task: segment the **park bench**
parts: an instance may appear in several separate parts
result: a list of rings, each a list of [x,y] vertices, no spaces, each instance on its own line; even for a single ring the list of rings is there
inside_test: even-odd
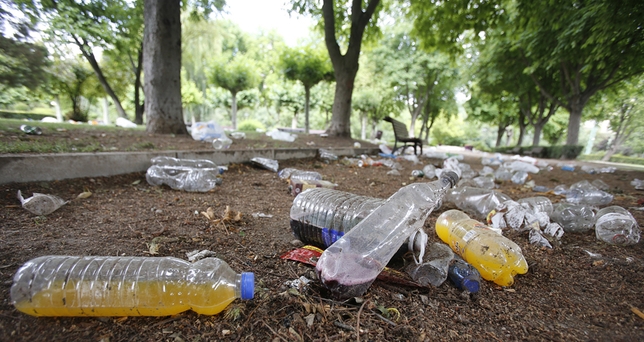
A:
[[[414,154],[417,155],[417,147],[420,147],[420,154],[422,154],[422,140],[414,137],[410,137],[408,130],[405,124],[392,118],[387,116],[383,120],[391,123],[392,124],[395,137],[395,141],[393,150],[392,154],[396,152],[396,150],[401,149],[401,155],[407,147],[414,147]],[[398,147],[398,142],[402,143],[402,146]]]

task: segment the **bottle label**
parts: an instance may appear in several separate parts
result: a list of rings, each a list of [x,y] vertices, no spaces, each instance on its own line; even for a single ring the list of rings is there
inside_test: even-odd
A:
[[[473,239],[477,234],[477,232],[473,230],[469,230],[463,237],[463,241],[466,243]]]

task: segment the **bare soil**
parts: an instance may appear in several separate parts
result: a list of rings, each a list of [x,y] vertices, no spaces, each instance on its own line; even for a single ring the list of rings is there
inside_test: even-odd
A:
[[[274,173],[248,164],[232,164],[223,175],[223,184],[208,193],[191,193],[147,185],[144,173],[71,180],[0,185],[0,289],[3,299],[0,305],[0,341],[291,341],[430,341],[443,340],[466,341],[640,341],[644,340],[644,316],[637,310],[644,310],[644,243],[628,247],[616,247],[597,241],[593,232],[563,235],[561,244],[549,249],[529,245],[527,233],[506,232],[522,249],[531,269],[527,274],[518,276],[513,287],[505,288],[484,281],[478,295],[463,294],[448,282],[438,287],[406,287],[376,280],[360,301],[335,302],[315,277],[314,267],[279,257],[297,247],[289,223],[289,211],[294,197],[287,192],[287,184]],[[14,273],[26,261],[42,255],[121,255],[150,256],[152,242],[158,243],[157,256],[172,256],[185,259],[188,251],[208,249],[229,263],[234,270],[256,272],[256,297],[249,301],[235,300],[224,313],[212,316],[202,316],[190,311],[169,317],[119,317],[35,318],[17,311],[10,303],[9,291]],[[410,177],[411,171],[429,163],[440,166],[441,160],[421,159],[422,165],[403,160],[401,176],[387,175],[387,167],[356,168],[337,162],[326,163],[318,159],[280,161],[280,166],[321,172],[325,179],[339,184],[338,189],[362,195],[386,198],[406,184],[427,181]],[[614,204],[626,207],[641,207],[644,196],[629,183],[635,178],[644,179],[644,173],[627,171],[592,175],[581,171],[567,172],[556,168],[531,176],[540,185],[571,184],[583,179],[600,179],[607,183],[615,197]],[[56,195],[70,202],[46,217],[36,216],[23,209],[15,196],[19,189],[28,197],[34,192]],[[151,136],[131,138],[154,142],[155,148],[190,149],[202,144],[184,138]],[[354,140],[300,136],[295,142],[301,147],[351,147]],[[242,221],[215,226],[199,213],[212,207],[217,215],[223,215],[227,206],[242,213]],[[501,190],[514,199],[535,196],[533,192],[511,182],[499,184]],[[439,213],[456,207],[448,202],[431,214],[425,225],[431,243],[438,241],[433,225]],[[231,148],[268,148],[271,141],[246,140],[235,142]],[[308,287],[300,291],[288,288],[284,282],[301,277],[313,279]],[[476,171],[482,168],[480,157],[467,156],[466,160]],[[644,221],[644,212],[631,210],[641,226]],[[82,200],[75,197],[87,190],[93,194]],[[562,201],[561,196],[545,193],[554,202]],[[271,218],[253,217],[254,213],[271,214]],[[403,260],[391,266],[402,268]]]

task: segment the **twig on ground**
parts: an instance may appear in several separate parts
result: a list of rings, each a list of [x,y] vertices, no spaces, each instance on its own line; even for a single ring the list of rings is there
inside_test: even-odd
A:
[[[262,322],[272,333],[282,340],[286,342],[288,342],[289,341],[280,334],[272,329],[266,322]]]
[[[357,342],[360,342],[360,316],[363,309],[365,305],[369,300],[370,299],[366,299],[362,304],[359,310],[357,315],[356,330],[357,338]]]
[[[354,331],[356,330],[352,327],[346,324],[342,323],[338,321],[334,321],[334,323],[333,324],[338,327],[349,331]]]

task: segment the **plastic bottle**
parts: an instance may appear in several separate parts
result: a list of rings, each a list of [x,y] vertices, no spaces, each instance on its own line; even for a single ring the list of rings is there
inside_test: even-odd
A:
[[[412,169],[411,176],[416,178],[420,178],[424,177],[424,172],[421,170],[413,170]]]
[[[457,255],[456,255],[450,263],[448,270],[448,277],[453,284],[460,290],[472,293],[477,293],[480,288],[480,282],[481,276],[477,269]]]
[[[598,211],[596,215],[595,230],[597,239],[601,240],[610,244],[617,245],[630,245],[638,243],[640,239],[640,229],[637,222],[631,214],[625,209],[619,206],[609,206]]]
[[[221,137],[213,139],[212,144],[215,149],[219,150],[223,149],[227,149],[231,146],[232,142],[231,138],[230,140],[225,134]]]
[[[219,313],[236,298],[252,299],[254,295],[254,273],[236,273],[222,260],[215,258],[206,258],[192,264],[184,260],[171,257],[43,256],[26,262],[16,273],[10,292],[12,302],[19,311],[36,316],[167,316],[190,310],[206,315],[213,315]]]
[[[594,188],[571,188],[566,194],[566,201],[570,203],[583,204],[601,206],[609,204],[613,199],[613,195],[601,190]]]
[[[456,205],[460,209],[481,220],[485,219],[489,213],[503,203],[511,199],[510,197],[500,192],[488,189],[478,188],[466,186],[462,186],[449,191],[446,196],[446,200]]]
[[[311,171],[300,170],[293,168],[284,168],[278,172],[278,176],[282,179],[289,180],[289,179],[296,180],[294,179],[303,180],[322,180],[322,176],[319,172]]]
[[[205,192],[214,188],[217,184],[217,177],[220,173],[220,170],[215,163],[209,160],[180,159],[162,156],[153,158],[151,161],[153,165],[146,171],[146,179],[149,184],[157,186],[164,184],[176,190],[182,190],[192,192]]]
[[[516,202],[529,209],[530,209],[534,212],[544,212],[551,216],[553,211],[553,207],[552,203],[548,197],[542,196],[534,196],[536,197],[531,197],[520,199]]]
[[[435,177],[436,177],[436,168],[434,165],[430,164],[426,165],[425,165],[422,170],[423,173],[425,178],[432,179]]]
[[[584,205],[560,202],[553,206],[553,212],[550,216],[551,220],[561,225],[565,232],[570,232],[574,233],[587,231],[592,228],[595,221],[595,213],[591,207]]]
[[[454,257],[454,254],[448,246],[438,242],[431,245],[428,249],[428,253],[426,257],[427,261],[418,265],[410,264],[406,269],[407,272],[413,280],[424,286],[430,284],[436,287],[440,286],[448,277],[448,269],[451,261]]]
[[[518,171],[514,173],[511,179],[513,183],[518,184],[524,184],[528,177],[529,176],[527,172],[525,171]]]
[[[449,244],[453,251],[477,269],[483,278],[502,286],[511,286],[514,282],[514,275],[519,274],[525,274],[528,270],[528,266],[520,248],[517,244],[505,237],[489,229],[483,224],[471,218],[466,214],[458,210],[448,210],[440,215],[436,222],[436,232],[440,239]]]
[[[414,232],[422,228],[426,219],[434,208],[439,207],[446,191],[458,182],[458,176],[453,171],[444,171],[439,180],[427,183],[413,183],[402,188],[387,199],[385,203],[377,208],[331,246],[325,250],[318,261],[316,268],[319,278],[336,298],[349,298],[362,295],[376,278],[406,239]]]

